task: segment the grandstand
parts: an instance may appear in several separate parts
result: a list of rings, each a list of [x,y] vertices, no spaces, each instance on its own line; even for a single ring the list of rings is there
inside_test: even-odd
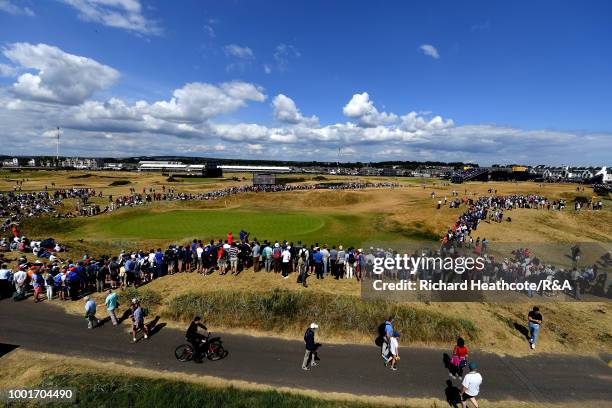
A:
[[[473,168],[469,167],[462,170],[455,171],[450,178],[450,182],[459,184],[468,181],[489,181],[489,168],[479,168],[481,167]]]

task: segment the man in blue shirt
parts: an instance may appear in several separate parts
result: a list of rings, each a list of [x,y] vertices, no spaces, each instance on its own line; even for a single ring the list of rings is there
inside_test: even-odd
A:
[[[163,252],[162,254],[161,248],[158,248],[155,254],[155,264],[156,278],[160,277],[162,274],[162,266],[164,259]]]
[[[313,252],[313,258],[315,265],[316,278],[319,279],[323,279],[323,254],[318,246],[317,248],[316,246],[314,254]]]
[[[96,308],[97,306],[94,300],[89,296],[88,296],[84,299],[86,300],[85,307],[86,318],[88,321],[88,329],[91,329],[98,325],[101,322],[95,317],[96,312]]]
[[[133,342],[136,343],[136,334],[140,329],[144,334],[144,339],[148,339],[148,327],[144,323],[144,313],[137,298],[132,299],[132,323],[133,321],[132,328],[132,332]]]

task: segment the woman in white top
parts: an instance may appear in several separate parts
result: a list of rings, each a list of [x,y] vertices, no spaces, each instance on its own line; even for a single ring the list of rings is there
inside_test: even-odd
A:
[[[389,347],[390,353],[390,357],[388,363],[390,363],[390,368],[395,371],[397,370],[396,365],[398,359],[399,361],[399,347],[398,340],[400,336],[400,332],[394,332],[392,338],[391,336]]]

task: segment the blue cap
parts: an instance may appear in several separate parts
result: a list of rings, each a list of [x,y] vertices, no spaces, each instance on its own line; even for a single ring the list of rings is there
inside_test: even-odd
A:
[[[476,369],[477,368],[477,364],[474,362],[470,362],[469,365],[469,369],[472,370]]]
[[[396,331],[393,333],[393,337],[400,337],[400,333]]]

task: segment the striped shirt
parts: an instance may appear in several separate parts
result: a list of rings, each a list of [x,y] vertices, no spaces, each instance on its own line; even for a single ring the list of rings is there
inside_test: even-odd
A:
[[[236,247],[233,246],[229,248],[227,252],[230,260],[237,260],[237,256],[239,251],[240,250]]]

